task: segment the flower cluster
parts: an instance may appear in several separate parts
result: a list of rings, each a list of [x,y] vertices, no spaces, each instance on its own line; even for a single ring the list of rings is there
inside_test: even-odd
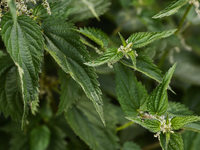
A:
[[[195,6],[195,10],[199,19],[200,19],[200,12],[199,8],[200,4],[198,0],[190,0],[189,3],[189,4],[193,4]]]
[[[36,0],[15,0],[15,2],[17,13],[18,16],[23,14],[29,16],[33,17],[32,15],[33,9],[29,9],[27,4],[30,2],[31,2],[35,5],[37,3]],[[6,0],[1,0],[0,5],[0,21],[1,23],[1,18],[3,15],[3,13],[5,13],[9,11],[9,9],[8,4]],[[49,4],[47,1],[48,0],[44,0],[42,4],[47,11],[48,14],[51,15],[51,12]]]
[[[128,55],[126,54],[131,51],[132,51],[132,47],[133,43],[131,42],[132,43],[128,43],[128,41],[125,42],[127,43],[126,47],[125,47],[121,45],[118,49],[118,53],[120,51],[124,54],[127,59],[129,59]],[[137,51],[135,51],[136,58],[138,55],[136,52]]]
[[[165,133],[170,133],[168,132],[174,133],[173,129],[172,131],[171,123],[171,119],[170,117],[168,121],[166,121],[165,116],[161,116],[157,119],[159,120],[161,124],[160,127],[160,131],[155,135],[154,136],[154,137],[158,137],[162,131],[163,135]]]

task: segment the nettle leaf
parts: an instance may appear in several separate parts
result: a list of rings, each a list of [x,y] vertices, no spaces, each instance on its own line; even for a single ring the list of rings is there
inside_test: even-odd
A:
[[[9,10],[12,16],[13,20],[13,21],[16,25],[17,21],[17,15],[15,1],[13,0],[7,0],[8,6],[9,6]]]
[[[147,92],[145,88],[140,81],[139,83],[131,70],[123,66],[122,64],[116,63],[114,66],[114,67],[116,74],[116,88],[117,96],[121,106],[124,111],[126,116],[131,117],[137,116],[141,107],[144,105],[148,97],[148,96]]]
[[[171,125],[172,129],[177,130],[181,128],[183,126],[189,123],[200,121],[200,118],[197,116],[175,116],[177,117],[173,117],[171,120]]]
[[[134,67],[132,62],[129,60],[125,59],[125,58],[120,61],[121,62],[125,65],[136,70],[137,71],[138,71],[155,80],[160,83],[162,80],[163,75],[161,73],[161,69],[160,71],[157,67],[149,57],[144,51],[138,51],[138,56],[136,58],[136,67]]]
[[[126,117],[126,119],[127,119],[142,126],[152,132],[155,133],[160,131],[160,125],[161,125],[160,121],[159,121],[155,119],[146,119],[131,117]]]
[[[160,133],[159,138],[160,144],[163,150],[167,150],[168,149],[168,145],[170,140],[170,134],[172,133],[164,133],[166,134]]]
[[[168,145],[168,149],[171,150],[183,150],[183,141],[181,135],[177,134],[179,133],[173,132],[175,133],[170,133],[170,140]]]
[[[200,122],[193,122],[195,123],[190,123],[183,126],[181,127],[184,129],[193,131],[198,132],[200,133]]]
[[[110,0],[79,0],[73,0],[70,6],[72,6],[72,14],[70,15],[70,19],[75,22],[84,20],[90,18],[96,17],[99,21],[99,16],[103,14],[107,11],[109,6],[111,5]]]
[[[58,108],[59,108],[57,112],[57,115],[61,114],[63,111],[67,111],[77,100],[79,96],[79,92],[81,87],[80,86],[80,85],[75,82],[70,75],[68,75],[64,72],[61,70],[59,70],[58,73],[60,81],[61,87],[61,93],[60,102]]]
[[[14,64],[13,60],[8,56],[4,56],[0,57],[0,99],[0,112],[3,112],[5,117],[7,118],[9,115],[11,118],[11,119],[16,121],[21,119],[22,118],[23,110],[23,101],[21,93],[21,88],[20,79],[17,67]]]
[[[29,17],[27,16],[20,16],[17,18],[17,22],[18,23],[14,24],[12,18],[10,15],[11,14],[7,14],[3,16],[1,24],[2,30],[2,34],[3,40],[9,53],[15,64],[18,68],[21,86],[22,95],[24,103],[24,112],[22,126],[23,127],[27,112],[28,112],[28,105],[30,105],[32,101],[36,100],[38,96],[38,90],[39,92],[38,85],[39,87],[38,80],[39,80],[38,73],[41,72],[41,64],[43,53],[43,41],[42,32],[41,32],[39,27],[35,21]]]
[[[85,47],[79,39],[80,39],[78,34],[75,30],[74,32],[75,27],[71,23],[63,21],[59,19],[53,18],[49,17],[51,18],[45,20],[42,24],[42,28],[44,32],[45,42],[45,48],[51,55],[62,69],[67,73],[69,73],[76,82],[80,84],[85,93],[93,102],[97,111],[99,114],[103,122],[104,122],[103,111],[103,102],[101,96],[101,91],[99,88],[99,84],[97,80],[96,81],[97,76],[94,70],[94,68],[87,66],[83,63],[89,61],[89,56],[85,48]]]
[[[131,43],[131,42],[133,43],[132,48],[133,49],[140,48],[145,46],[149,44],[158,39],[169,37],[170,35],[174,34],[174,32],[178,29],[172,29],[174,30],[170,30],[158,32],[141,32],[132,34],[127,40],[129,41],[126,43]]]
[[[133,64],[134,70],[136,67],[136,51],[131,51],[127,53],[130,58],[131,58]]]
[[[175,133],[168,133],[170,138],[169,142],[167,143],[166,144],[167,137],[166,139],[166,134],[162,134],[162,132],[159,137],[160,143],[163,150],[183,150],[183,141],[181,135],[177,134],[179,133],[173,132]]]
[[[40,126],[39,126],[31,130],[30,135],[30,144],[31,150],[42,150],[46,149],[50,141],[50,131],[48,127],[44,125]]]
[[[168,105],[167,89],[169,85],[170,81],[176,66],[176,64],[174,64],[165,75],[163,78],[162,83],[156,87],[156,89],[150,94],[147,104],[147,110],[148,110],[150,114],[154,115],[156,114],[160,116],[166,112]]]
[[[61,17],[66,18],[69,16],[70,12],[69,1],[58,1],[60,2],[56,1],[58,2],[49,3],[51,11],[51,16]],[[47,18],[49,17],[49,13],[48,15],[47,11],[42,4],[37,5],[33,10],[33,13],[32,13],[35,18],[38,19],[42,20]]]
[[[172,117],[175,116],[192,116],[193,114],[193,112],[191,111],[183,104],[178,103],[174,102],[170,102],[169,101],[167,110],[165,114],[167,115],[167,114]]]
[[[86,65],[91,66],[98,66],[106,63],[109,62],[113,63],[119,61],[122,57],[123,59],[123,54],[120,50],[119,52],[118,49],[113,47],[111,47],[107,49],[106,50],[103,55],[100,56],[95,60],[85,63]]]
[[[175,13],[183,6],[189,2],[189,0],[175,0],[175,1],[171,3],[168,7],[161,11],[157,14],[152,17],[153,18],[157,19],[155,18],[161,18],[167,16],[169,16]]]
[[[68,110],[69,111],[65,113],[65,115],[69,124],[74,131],[85,143],[89,145],[91,149],[100,150],[115,150],[119,148],[118,142],[118,138],[116,134],[116,125],[117,115],[116,110],[111,107],[113,107],[110,103],[105,103],[104,109],[106,114],[105,118],[106,122],[106,127],[104,126],[103,125],[99,119],[98,115],[95,110],[92,106],[92,103],[86,98],[82,97],[80,101],[73,107]]]
[[[78,32],[82,34],[98,44],[100,46],[103,48],[108,46],[109,40],[108,36],[103,32],[99,29],[92,28],[88,27],[90,28],[83,27],[85,28],[80,28],[79,30],[75,30]]]
[[[126,142],[123,146],[122,150],[141,150],[141,148],[136,144],[132,142]]]

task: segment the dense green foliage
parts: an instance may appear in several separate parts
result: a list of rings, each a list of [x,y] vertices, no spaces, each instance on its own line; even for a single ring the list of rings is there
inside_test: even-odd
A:
[[[46,0],[31,0],[2,0],[0,4],[0,15],[1,19],[0,26],[1,31],[0,52],[0,149],[21,150],[133,150],[161,149],[166,150],[198,150],[198,142],[200,138],[200,57],[199,32],[200,19],[199,0],[171,0],[167,1],[151,0]]]

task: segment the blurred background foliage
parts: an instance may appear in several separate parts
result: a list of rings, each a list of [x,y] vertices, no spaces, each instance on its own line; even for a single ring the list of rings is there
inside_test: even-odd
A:
[[[45,149],[50,150],[90,150],[89,146],[78,137],[73,131],[69,124],[76,126],[76,122],[71,121],[77,116],[70,115],[66,120],[63,114],[56,115],[58,109],[60,88],[57,70],[58,66],[46,51],[44,56],[43,71],[40,75],[40,101],[38,110],[35,115],[30,113],[28,119],[28,125],[22,132],[20,128],[20,121],[12,122],[9,116],[7,119],[1,112],[0,117],[0,150],[41,150]],[[135,32],[160,31],[177,28],[186,9],[187,5],[181,8],[178,12],[171,16],[160,19],[152,19],[152,16],[156,14],[170,4],[173,0],[103,0],[98,1],[94,0],[90,1],[95,5],[96,12],[99,17],[95,18],[93,13],[87,8],[83,8],[79,0],[71,1],[66,13],[70,21],[74,22],[78,28],[89,27],[94,27],[100,29],[108,35],[110,45],[118,47],[121,43],[118,33],[119,32],[126,38]],[[155,41],[151,44],[141,49],[147,53],[158,67],[163,73],[176,62],[178,63],[171,84],[172,89],[177,93],[175,95],[169,91],[168,93],[170,101],[179,102],[185,104],[191,111],[200,116],[200,29],[199,31],[200,20],[192,7],[179,33],[168,38]],[[101,139],[102,146],[102,150],[107,147],[107,150],[117,149],[126,150],[136,150],[140,149],[149,150],[151,149],[160,150],[158,139],[153,137],[153,134],[136,124],[131,124],[126,120],[122,110],[116,98],[115,85],[115,75],[113,70],[106,65],[95,67],[99,77],[100,87],[103,92],[104,105],[106,120],[109,131],[105,131],[91,103],[85,100],[86,98],[78,85],[68,87],[73,93],[73,102],[77,105],[77,109],[71,108],[65,113],[70,113],[70,111],[76,111],[79,118],[86,117],[88,120],[87,124],[94,129],[95,136]],[[181,131],[184,141],[185,150],[198,150],[200,134],[190,131]],[[143,83],[150,93],[156,87],[157,82],[140,73],[135,72],[135,76]],[[88,43],[87,48],[93,60],[98,56],[95,51],[95,47],[99,48],[95,43],[84,37],[81,38]],[[113,132],[117,134],[112,138],[119,143],[108,142],[110,139],[103,137],[102,132]],[[0,49],[5,52],[4,44],[0,40]],[[73,82],[70,77],[65,82]],[[121,129],[124,124],[129,127]],[[92,117],[91,113],[95,113]]]

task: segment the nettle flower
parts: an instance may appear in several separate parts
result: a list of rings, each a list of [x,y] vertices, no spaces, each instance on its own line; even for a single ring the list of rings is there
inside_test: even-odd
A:
[[[200,12],[199,8],[200,4],[198,0],[190,0],[189,3],[189,4],[193,4],[195,6],[195,10],[199,19],[200,19]]]
[[[30,2],[34,4],[34,5],[37,4],[36,0],[15,0],[15,3],[18,17],[20,15],[25,15],[33,17],[32,13],[33,11],[33,9],[29,9],[27,4],[30,3]],[[0,20],[1,22],[1,17],[2,17],[4,13],[9,12],[9,9],[8,4],[6,0],[2,0],[0,3]],[[48,0],[44,0],[42,4],[47,11],[48,14],[51,15],[51,10],[48,2],[46,1]]]

